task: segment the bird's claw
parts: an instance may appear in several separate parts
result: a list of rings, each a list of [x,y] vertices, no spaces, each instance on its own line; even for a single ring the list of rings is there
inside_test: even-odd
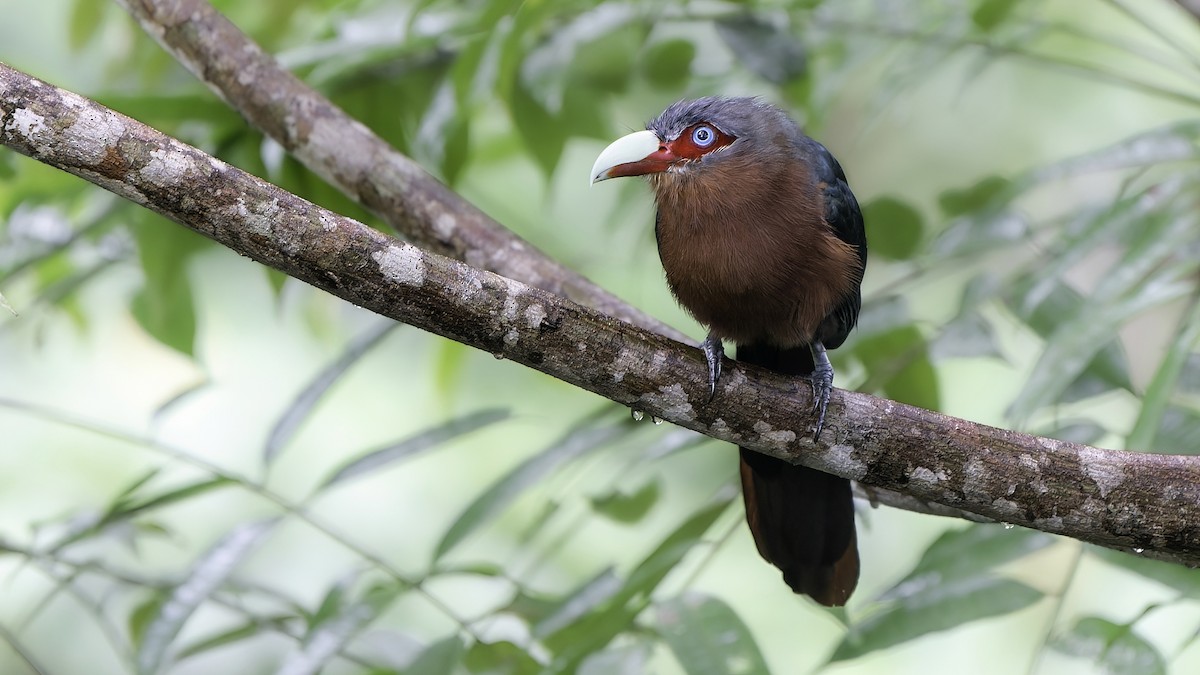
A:
[[[710,394],[709,399],[710,403],[715,396],[716,383],[720,377],[722,370],[722,359],[724,355],[723,343],[721,339],[711,334],[706,337],[701,346],[703,352],[706,358],[708,366]]]
[[[816,417],[816,423],[813,438],[814,442],[818,441],[824,425],[827,406],[831,395],[834,375],[834,371],[822,344],[818,342],[813,344],[814,369],[809,378],[812,390],[813,400],[812,410]]]

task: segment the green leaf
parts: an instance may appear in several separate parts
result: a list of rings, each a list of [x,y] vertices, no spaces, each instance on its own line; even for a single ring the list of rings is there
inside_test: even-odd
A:
[[[935,371],[929,359],[928,346],[921,332],[912,324],[859,340],[854,347],[854,353],[859,357],[869,374],[868,382],[865,387],[878,388],[889,398],[936,411],[940,404],[940,389]]]
[[[1189,358],[1194,356],[1193,350],[1200,346],[1200,302],[1193,302],[1174,332],[1175,336],[1142,397],[1142,405],[1137,420],[1126,441],[1126,448],[1149,450],[1154,447],[1157,434],[1162,425],[1170,403],[1170,399],[1185,371]],[[1158,448],[1159,452],[1171,452],[1165,448]],[[1199,447],[1192,452],[1200,452]]]
[[[997,524],[973,524],[966,527],[946,531],[931,544],[911,571],[901,581],[880,595],[880,600],[899,599],[924,592],[928,589],[949,581],[970,580],[997,566],[1019,559],[1054,543],[1054,536],[1023,528],[1007,528]]]
[[[373,621],[398,598],[404,587],[393,584],[383,584],[371,587],[353,603],[341,604],[341,588],[331,594],[324,605],[335,611],[325,613],[306,637],[301,650],[292,652],[280,667],[278,672],[288,675],[316,675],[324,671],[329,662],[341,653],[355,636]]]
[[[568,462],[585,455],[628,433],[630,429],[629,425],[621,424],[600,427],[586,426],[574,428],[549,447],[527,460],[494,483],[471,503],[459,516],[440,541],[434,553],[434,561],[439,559],[478,528],[495,518],[524,492]]]
[[[884,196],[867,203],[863,208],[863,215],[871,254],[895,260],[906,260],[912,258],[918,249],[923,235],[923,218],[913,206],[894,197]]]
[[[317,374],[309,384],[304,387],[273,426],[263,450],[263,462],[269,466],[292,438],[300,426],[310,415],[320,400],[347,372],[388,335],[401,324],[385,318],[376,322],[348,344],[341,355]]]
[[[642,76],[654,87],[666,89],[682,86],[688,79],[696,51],[695,43],[685,39],[669,39],[656,42],[644,49],[639,60]]]
[[[152,617],[137,633],[141,635],[136,655],[136,667],[138,675],[147,675],[160,672],[166,660],[167,652],[184,624],[195,612],[220,586],[242,560],[255,548],[277,523],[277,519],[241,524],[226,535],[197,560],[184,581],[175,587],[157,608]]]
[[[651,480],[646,482],[632,494],[625,493],[615,490],[599,497],[592,497],[590,501],[592,508],[598,513],[618,522],[625,523],[634,523],[640,521],[657,502],[660,495],[659,480]]]
[[[717,598],[693,592],[654,605],[654,624],[687,675],[746,675],[760,673],[765,675],[770,672],[752,634],[734,611],[726,604]]]
[[[135,236],[145,278],[143,286],[134,297],[132,307],[134,317],[149,334],[160,342],[190,356],[193,352],[196,322],[193,298],[187,272],[187,261],[208,244],[201,236],[167,221],[159,216],[147,213],[144,217],[137,218],[131,230]]]
[[[1003,200],[1011,193],[1012,183],[1007,179],[997,176],[989,176],[967,188],[946,190],[939,195],[938,204],[946,216],[952,218],[969,215],[995,206],[994,202]]]
[[[554,633],[568,626],[607,602],[623,589],[623,583],[616,575],[612,568],[608,567],[576,589],[554,602],[540,601],[536,598],[526,596],[522,602],[514,606],[514,610],[534,623],[533,634],[538,637],[543,637]]]
[[[971,15],[972,22],[978,29],[984,32],[991,32],[1008,18],[1019,3],[1018,0],[978,0],[976,6]]]
[[[1136,633],[1130,625],[1117,624],[1098,617],[1083,617],[1065,634],[1059,636],[1050,644],[1055,650],[1069,655],[1091,659],[1098,667],[1098,672],[1114,675],[1164,675],[1167,671],[1164,659],[1155,647]]]
[[[510,411],[499,409],[486,409],[460,417],[401,441],[370,452],[350,460],[334,471],[321,485],[318,491],[366,473],[373,472],[396,462],[434,448],[461,436],[510,418]]]
[[[1043,299],[1028,311],[1022,312],[1019,308],[1025,305],[1024,301],[1015,298],[1022,298],[1027,294],[1019,286],[1008,304],[1039,337],[1048,338],[1062,322],[1080,313],[1083,300],[1082,295],[1058,279],[1046,294]],[[1081,377],[1097,380],[1102,387],[1132,390],[1133,386],[1128,374],[1128,366],[1124,353],[1114,341],[1107,340],[1088,364]]]
[[[652,672],[647,668],[647,664],[653,652],[654,645],[646,640],[638,640],[630,644],[624,644],[599,651],[591,655],[581,663],[576,675],[639,675],[643,673]]]
[[[1004,358],[991,323],[988,319],[977,313],[973,313],[953,320],[944,326],[929,347],[931,357],[935,360],[951,358]]]
[[[1014,612],[1034,604],[1042,597],[1042,593],[1022,583],[994,577],[977,575],[925,586],[904,596],[886,607],[869,615],[865,620],[853,625],[830,658],[830,662],[843,661],[914,640],[927,634],[957,628],[970,622]]]
[[[463,657],[466,649],[462,639],[457,635],[452,635],[427,646],[404,670],[405,675],[452,675]]]
[[[543,667],[523,649],[514,643],[507,641],[497,642],[475,642],[468,650],[463,661],[468,671],[474,675],[539,675],[544,672]]]
[[[565,144],[566,137],[556,119],[539,103],[530,94],[522,84],[518,83],[514,85],[509,104],[514,124],[525,146],[547,177],[553,174]]]
[[[1088,548],[1091,552],[1106,563],[1117,566],[1162,584],[1192,599],[1200,599],[1200,569],[1194,569],[1178,564],[1155,560],[1134,554],[1094,546]]]
[[[288,614],[275,616],[257,617],[227,630],[220,631],[208,637],[196,641],[181,649],[175,657],[178,662],[190,657],[227,646],[241,644],[257,636],[283,633],[287,632],[290,622],[295,616]]]
[[[90,0],[75,0],[71,9],[68,36],[68,43],[72,50],[77,52],[93,40],[103,25],[103,19],[109,4]]]
[[[733,53],[740,64],[755,75],[775,85],[782,85],[805,76],[807,72],[807,55],[801,40],[787,31],[785,27],[750,14],[745,14],[734,17],[719,19],[716,23],[717,33]]]
[[[692,515],[664,539],[655,549],[635,567],[619,590],[596,610],[545,637],[544,643],[558,654],[554,666],[561,671],[569,671],[588,655],[603,648],[616,636],[627,630],[657,587],[696,545],[711,526],[729,507],[736,495],[732,489],[721,494],[711,503]]]
[[[1077,420],[1073,421],[1058,421],[1052,426],[1035,430],[1035,435],[1087,445],[1093,445],[1107,434],[1108,430],[1095,422],[1088,420]]]
[[[1149,213],[1141,220],[1137,234],[1111,272],[1101,280],[1091,295],[1074,316],[1060,317],[1030,377],[1011,409],[1011,416],[1021,424],[1042,407],[1058,401],[1098,353],[1124,323],[1144,311],[1176,300],[1193,291],[1193,284],[1180,277],[1195,270],[1197,261],[1177,258],[1177,248],[1191,238],[1193,223],[1166,211]]]
[[[1159,452],[1193,455],[1200,454],[1200,411],[1187,407],[1172,405],[1164,411],[1157,432],[1155,450]]]

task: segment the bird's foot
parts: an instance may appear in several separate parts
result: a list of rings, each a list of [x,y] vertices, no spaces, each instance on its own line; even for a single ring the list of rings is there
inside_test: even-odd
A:
[[[814,369],[809,377],[813,396],[813,411],[817,417],[813,439],[817,442],[823,429],[827,406],[831,395],[834,375],[834,371],[826,353],[824,346],[819,342],[814,342],[812,346]]]
[[[724,355],[723,343],[721,339],[710,333],[703,342],[701,346],[707,361],[709,373],[710,401],[714,398],[716,385],[722,371],[722,359]]]

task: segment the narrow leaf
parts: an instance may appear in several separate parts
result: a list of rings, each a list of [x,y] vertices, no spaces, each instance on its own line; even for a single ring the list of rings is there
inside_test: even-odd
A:
[[[590,501],[592,508],[598,513],[618,522],[625,523],[634,523],[640,521],[650,510],[658,500],[660,493],[658,480],[651,480],[646,482],[632,494],[618,491],[613,491],[598,497],[592,497]]]
[[[376,323],[348,344],[345,350],[335,361],[318,373],[316,377],[300,392],[274,426],[270,433],[263,452],[264,463],[270,465],[325,394],[346,372],[385,337],[400,324],[390,320],[383,320]]]
[[[184,624],[200,606],[224,581],[240,563],[271,530],[279,520],[268,520],[240,525],[224,537],[201,557],[192,568],[187,578],[173,590],[157,609],[152,620],[146,624],[136,655],[137,673],[147,675],[159,672],[164,663],[167,651]]]
[[[621,424],[601,427],[586,427],[573,429],[549,447],[523,463],[497,481],[470,504],[456,520],[440,541],[434,553],[434,561],[441,557],[481,526],[495,518],[525,491],[568,462],[586,454],[628,433],[630,425]]]
[[[911,571],[900,581],[877,598],[882,601],[900,599],[919,594],[946,582],[963,580],[977,577],[998,566],[1021,558],[1052,544],[1055,540],[1051,535],[1024,528],[1007,528],[997,524],[972,524],[966,527],[946,531],[931,544]]]
[[[1145,557],[1101,547],[1090,547],[1091,552],[1106,563],[1119,567],[1164,585],[1192,599],[1200,599],[1200,569],[1194,569],[1178,564],[1155,560]]]
[[[627,630],[657,587],[696,545],[711,526],[728,508],[737,494],[733,491],[724,491],[711,503],[692,515],[664,539],[630,574],[620,589],[601,607],[544,638],[545,644],[560,654],[554,665],[560,669],[570,670],[589,654],[605,647],[614,637]],[[630,602],[637,598],[643,602]]]
[[[1063,653],[1093,660],[1100,672],[1112,675],[1166,675],[1166,665],[1162,656],[1154,646],[1133,631],[1132,626],[1116,624],[1098,617],[1084,617],[1078,621],[1068,633],[1058,637],[1050,644],[1054,649]]]
[[[919,592],[910,594],[880,611],[872,614],[864,621],[851,625],[850,630],[830,658],[830,662],[843,661],[908,642],[931,633],[952,629],[973,621],[1010,613],[1032,605],[1043,596],[1040,592],[1024,584],[1010,580],[986,576],[975,576],[922,588]]]
[[[329,617],[307,636],[302,650],[291,653],[277,671],[277,675],[315,675],[322,672],[331,659],[338,655],[355,636],[394,602],[402,589],[394,585],[383,585],[370,588],[360,600],[340,608],[338,613]]]
[[[807,74],[807,56],[801,41],[789,33],[784,27],[750,14],[745,14],[729,18],[721,19],[716,22],[717,33],[734,54],[740,64],[759,77],[775,85],[782,85]]]
[[[462,639],[456,635],[452,635],[429,645],[423,650],[414,661],[405,668],[403,672],[409,675],[452,675],[463,657],[465,646]]]
[[[720,599],[699,593],[691,592],[655,605],[654,623],[687,675],[737,675],[766,674],[770,672],[751,632],[732,609]]]
[[[461,436],[509,418],[511,411],[499,409],[487,409],[460,417],[401,441],[367,453],[347,462],[333,472],[321,485],[318,491],[342,482],[376,470],[434,448]]]
[[[1126,441],[1126,448],[1144,450],[1154,448],[1156,435],[1161,426],[1173,393],[1184,371],[1188,359],[1200,344],[1200,302],[1193,302],[1190,309],[1181,320],[1171,344],[1142,397],[1142,406],[1135,424]]]

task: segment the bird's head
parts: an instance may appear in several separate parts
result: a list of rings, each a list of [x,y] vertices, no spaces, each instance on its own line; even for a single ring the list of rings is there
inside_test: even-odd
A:
[[[719,169],[763,169],[762,164],[790,145],[787,140],[800,136],[799,130],[783,111],[755,98],[706,97],[674,103],[648,124],[646,129],[619,138],[602,151],[592,167],[591,182],[626,176],[648,176],[657,189],[680,178],[707,174]]]

